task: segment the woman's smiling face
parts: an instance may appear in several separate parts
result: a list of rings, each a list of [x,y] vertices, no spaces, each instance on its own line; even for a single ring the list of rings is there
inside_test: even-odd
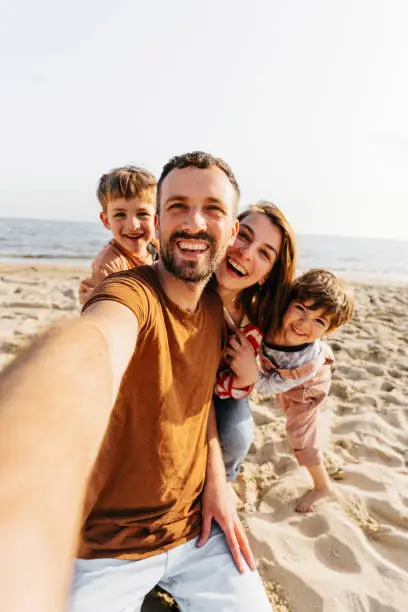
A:
[[[278,257],[281,246],[282,236],[280,228],[274,225],[266,215],[261,213],[251,213],[241,221],[238,235],[233,245],[227,250],[227,254],[217,271],[216,275],[219,286],[227,290],[239,292],[257,283],[262,284],[271,271]]]

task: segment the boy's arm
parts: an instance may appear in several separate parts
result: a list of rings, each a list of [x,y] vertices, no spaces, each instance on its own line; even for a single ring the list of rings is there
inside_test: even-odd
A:
[[[277,371],[273,370],[266,374],[260,372],[258,380],[255,384],[255,391],[264,395],[271,395],[276,393],[280,393],[288,391],[304,383],[310,379],[316,374],[312,372],[308,375],[302,378],[294,379],[284,379]]]
[[[0,609],[10,612],[56,612],[65,610],[72,564],[82,519],[82,511],[87,481],[104,435],[121,378],[134,349],[138,328],[136,317],[129,309],[115,302],[101,301],[91,306],[85,316],[52,329],[39,339],[4,371],[0,378],[0,522]]]
[[[92,264],[91,268],[92,272],[90,277],[81,282],[79,288],[79,302],[82,306],[87,302],[95,288],[109,275],[115,273],[120,272],[124,270],[122,259],[117,254],[112,253],[110,249],[107,249],[98,255]]]

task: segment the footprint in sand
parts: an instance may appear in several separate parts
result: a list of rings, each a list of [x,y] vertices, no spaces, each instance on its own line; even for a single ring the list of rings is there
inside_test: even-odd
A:
[[[356,381],[363,380],[369,378],[365,369],[356,368],[346,365],[339,365],[336,370],[345,376],[350,380]]]
[[[408,512],[402,507],[397,507],[396,503],[392,504],[390,501],[384,500],[372,499],[367,501],[367,507],[371,515],[376,515],[387,522],[397,527],[408,528]]]
[[[377,539],[373,544],[379,553],[393,564],[398,566],[408,572],[408,556],[406,552],[408,549],[408,537],[399,532],[389,533],[382,533],[380,532]]]
[[[322,516],[314,515],[315,516],[307,517],[299,523],[298,528],[301,533],[307,537],[312,538],[316,538],[325,534],[328,532],[330,527],[326,519]]]
[[[382,376],[386,375],[386,368],[382,366],[375,364],[369,364],[365,368],[368,373],[373,375],[376,376]]]
[[[337,381],[333,381],[335,382],[332,382],[330,394],[342,400],[349,400],[351,395],[349,385],[345,383]]]
[[[364,474],[346,470],[345,475],[344,484],[354,486],[356,489],[361,490],[373,492],[376,491],[384,491],[386,487],[383,483],[377,480],[372,479]]]
[[[401,379],[403,376],[402,372],[400,370],[394,369],[392,369],[388,372],[391,377],[397,379]]]
[[[323,535],[315,542],[315,548],[316,556],[322,564],[333,571],[347,573],[361,573],[362,569],[355,555],[349,546],[343,543],[335,537],[331,535]]]
[[[402,612],[396,608],[391,606],[385,605],[384,604],[382,600],[380,601],[370,596],[368,596],[367,601],[368,599],[369,607],[368,612]]]
[[[382,383],[381,388],[382,391],[390,392],[394,390],[395,389],[395,385],[394,385],[390,382],[386,380]]]
[[[355,395],[350,399],[350,403],[354,404],[362,408],[362,412],[368,407],[378,408],[378,401],[377,397],[373,396],[374,395],[360,393]]]

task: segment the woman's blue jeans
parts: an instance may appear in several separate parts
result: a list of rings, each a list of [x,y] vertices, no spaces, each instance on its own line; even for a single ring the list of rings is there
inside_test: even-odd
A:
[[[248,400],[247,398],[239,399],[228,398],[226,399],[221,399],[214,394],[214,402],[218,431],[228,480],[235,480],[238,474],[240,466],[248,452],[254,437],[254,424]]]

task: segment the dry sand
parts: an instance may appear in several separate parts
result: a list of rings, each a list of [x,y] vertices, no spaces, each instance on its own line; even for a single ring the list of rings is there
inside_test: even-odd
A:
[[[242,515],[248,527],[253,549],[276,612],[406,612],[408,604],[408,394],[408,286],[367,285],[355,285],[358,307],[352,323],[335,333],[331,339],[337,362],[331,393],[321,417],[326,463],[338,493],[337,499],[320,507],[314,514],[302,516],[294,512],[294,500],[305,491],[309,483],[307,473],[297,465],[284,438],[284,421],[271,398],[254,397],[252,403],[256,424],[256,437],[238,485],[244,503]],[[86,270],[69,267],[0,264],[0,368],[9,361],[26,342],[51,322],[78,313],[77,287]],[[152,603],[150,611],[162,608]]]

